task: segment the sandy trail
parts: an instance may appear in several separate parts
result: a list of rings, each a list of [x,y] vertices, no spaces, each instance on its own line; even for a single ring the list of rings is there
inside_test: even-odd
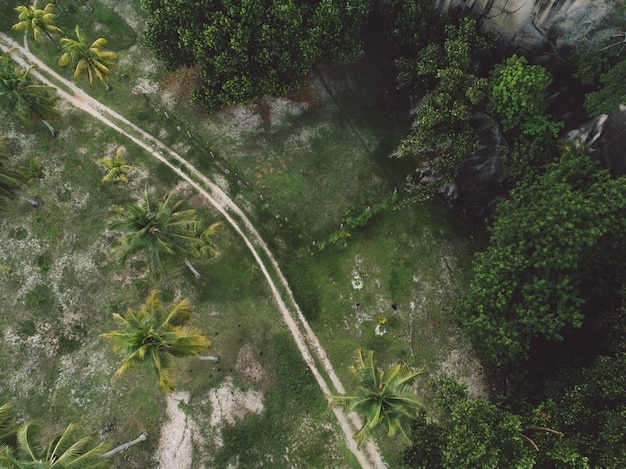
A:
[[[310,327],[294,299],[286,280],[269,248],[245,214],[223,190],[200,172],[181,156],[160,141],[119,114],[88,95],[81,89],[55,72],[28,50],[4,34],[0,32],[0,47],[4,52],[13,48],[12,57],[22,67],[37,66],[31,72],[43,83],[57,88],[59,96],[75,107],[82,110],[143,148],[154,157],[170,168],[182,179],[188,182],[203,197],[216,208],[243,240],[255,259],[267,281],[285,323],[289,329],[303,357],[323,392],[327,394],[346,392],[317,337]],[[351,436],[363,425],[359,416],[352,412],[347,412],[340,408],[334,407],[332,409],[344,434],[346,444],[363,468],[382,468],[387,467],[375,443],[371,440],[360,450]],[[318,363],[326,374],[331,383],[322,375]],[[260,252],[266,257],[267,263],[262,258]],[[280,292],[277,282],[285,293]],[[171,161],[178,162],[178,166]]]

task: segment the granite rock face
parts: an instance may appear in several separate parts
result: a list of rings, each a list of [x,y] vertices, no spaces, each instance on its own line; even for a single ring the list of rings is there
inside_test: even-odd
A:
[[[455,8],[461,8],[480,20],[484,29],[492,32],[511,45],[528,53],[554,53],[564,46],[573,46],[593,43],[609,35],[616,34],[619,30],[618,15],[615,14],[615,3],[611,3],[606,0],[434,0],[438,8],[445,11]]]

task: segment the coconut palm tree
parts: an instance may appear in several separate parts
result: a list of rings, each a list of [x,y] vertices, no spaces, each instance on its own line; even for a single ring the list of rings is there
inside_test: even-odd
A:
[[[142,205],[127,204],[123,207],[115,207],[110,210],[119,218],[109,226],[115,230],[121,230],[125,232],[122,244],[113,250],[113,256],[123,263],[136,254],[142,251],[146,253],[151,272],[157,276],[164,274],[163,256],[171,256],[185,259],[189,266],[188,258],[197,258],[217,255],[217,251],[212,243],[220,223],[214,224],[205,229],[193,209],[183,209],[186,200],[173,201],[172,193],[166,193],[161,201],[155,204],[151,202],[146,191]]]
[[[42,31],[52,41],[57,48],[60,48],[49,32],[53,32],[63,34],[62,30],[53,24],[56,17],[52,12],[55,6],[53,3],[49,3],[42,9],[38,9],[34,6],[25,6],[21,5],[14,8],[18,13],[18,22],[11,27],[15,30],[26,31],[31,30],[36,41],[40,38]]]
[[[100,335],[113,341],[113,351],[124,355],[125,359],[115,374],[119,375],[129,370],[143,366],[156,375],[156,382],[167,394],[175,390],[175,381],[173,376],[174,364],[173,358],[196,355],[211,345],[209,341],[199,329],[188,325],[191,315],[191,308],[187,299],[173,303],[167,311],[162,307],[156,291],[152,291],[140,310],[129,310],[125,316],[115,313],[113,317],[123,325],[122,329]]]
[[[58,97],[53,87],[39,84],[34,80],[30,73],[33,67],[22,69],[6,55],[0,55],[0,105],[4,110],[17,116],[26,128],[33,129],[35,119],[41,120],[55,137],[58,132],[49,124],[47,119],[58,118],[60,114],[56,108]]]
[[[75,28],[75,38],[66,37],[61,39],[61,47],[64,52],[59,60],[58,65],[63,66],[71,65],[75,68],[74,75],[74,81],[77,83],[86,70],[89,84],[92,86],[96,77],[104,85],[107,90],[109,89],[108,83],[112,72],[111,69],[114,65],[118,57],[114,52],[108,51],[103,51],[102,48],[108,41],[104,38],[99,38],[91,43],[77,25]]]
[[[111,441],[97,442],[95,435],[87,436],[81,436],[80,425],[76,423],[71,423],[60,436],[52,440],[48,446],[42,446],[33,442],[33,438],[36,433],[35,426],[32,422],[25,422],[18,426],[16,433],[16,448],[9,445],[3,447],[0,453],[0,466],[4,469],[24,469],[28,468],[37,469],[76,469],[91,468],[98,469],[111,467],[112,463],[110,459],[104,459],[103,456],[111,445]]]
[[[133,167],[126,164],[123,150],[120,146],[116,152],[115,156],[113,158],[107,157],[102,157],[97,160],[98,163],[104,166],[108,170],[107,174],[103,177],[102,182],[111,182],[117,180],[127,184],[129,180],[127,172]]]
[[[366,438],[378,427],[383,427],[386,431],[388,436],[393,437],[399,432],[403,439],[410,442],[403,425],[405,420],[414,419],[416,407],[422,405],[409,387],[414,379],[425,371],[411,369],[399,363],[386,370],[377,366],[371,350],[366,357],[359,348],[354,355],[354,364],[348,370],[357,383],[356,390],[352,394],[336,395],[327,395],[331,405],[343,406],[361,415],[366,421],[353,437],[361,445]]]
[[[9,138],[5,136],[0,136],[0,197],[12,199],[16,197],[16,190],[26,182],[25,178],[20,174],[5,167],[2,160],[8,160],[8,150]]]

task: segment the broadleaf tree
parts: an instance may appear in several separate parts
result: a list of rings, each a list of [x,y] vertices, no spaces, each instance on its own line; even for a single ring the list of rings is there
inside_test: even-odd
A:
[[[233,103],[246,102],[268,95],[281,95],[300,86],[306,74],[318,59],[325,58],[352,60],[361,53],[360,30],[373,4],[373,0],[319,0],[303,2],[294,2],[290,0],[259,1],[255,0],[204,0],[193,2],[182,0],[142,0],[142,5],[151,17],[146,34],[146,43],[170,69],[195,65],[199,66],[203,84],[194,93],[194,99],[208,109],[213,110]]]
[[[476,255],[473,268],[474,276],[468,291],[456,308],[457,317],[484,358],[494,365],[501,366],[525,359],[532,343],[538,339],[560,341],[569,330],[581,327],[584,318],[583,305],[585,301],[583,287],[595,281],[602,275],[619,276],[620,269],[605,260],[602,271],[593,270],[596,258],[613,245],[620,246],[624,241],[626,198],[626,177],[611,178],[608,171],[599,169],[583,148],[567,146],[558,161],[534,180],[523,180],[510,194],[510,199],[502,200],[497,207],[496,220],[491,228],[490,247]],[[616,248],[615,262],[619,262],[620,249]]]

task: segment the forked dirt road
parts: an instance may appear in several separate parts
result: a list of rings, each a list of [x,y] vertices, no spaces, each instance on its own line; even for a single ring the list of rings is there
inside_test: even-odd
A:
[[[284,321],[293,336],[298,348],[323,392],[327,394],[346,392],[323,348],[301,312],[275,259],[268,247],[245,214],[225,192],[178,154],[157,139],[129,121],[121,115],[89,96],[73,83],[58,74],[30,52],[25,41],[25,46],[20,45],[5,34],[0,33],[0,48],[3,52],[12,49],[12,58],[22,67],[37,66],[31,72],[43,83],[55,87],[60,97],[75,107],[87,113],[143,148],[150,154],[174,171],[180,178],[188,182],[203,197],[217,209],[243,240],[253,255],[268,283]],[[363,468],[383,468],[387,467],[375,443],[371,440],[360,450],[351,436],[363,425],[358,415],[333,406],[333,411],[344,434],[346,444]]]

